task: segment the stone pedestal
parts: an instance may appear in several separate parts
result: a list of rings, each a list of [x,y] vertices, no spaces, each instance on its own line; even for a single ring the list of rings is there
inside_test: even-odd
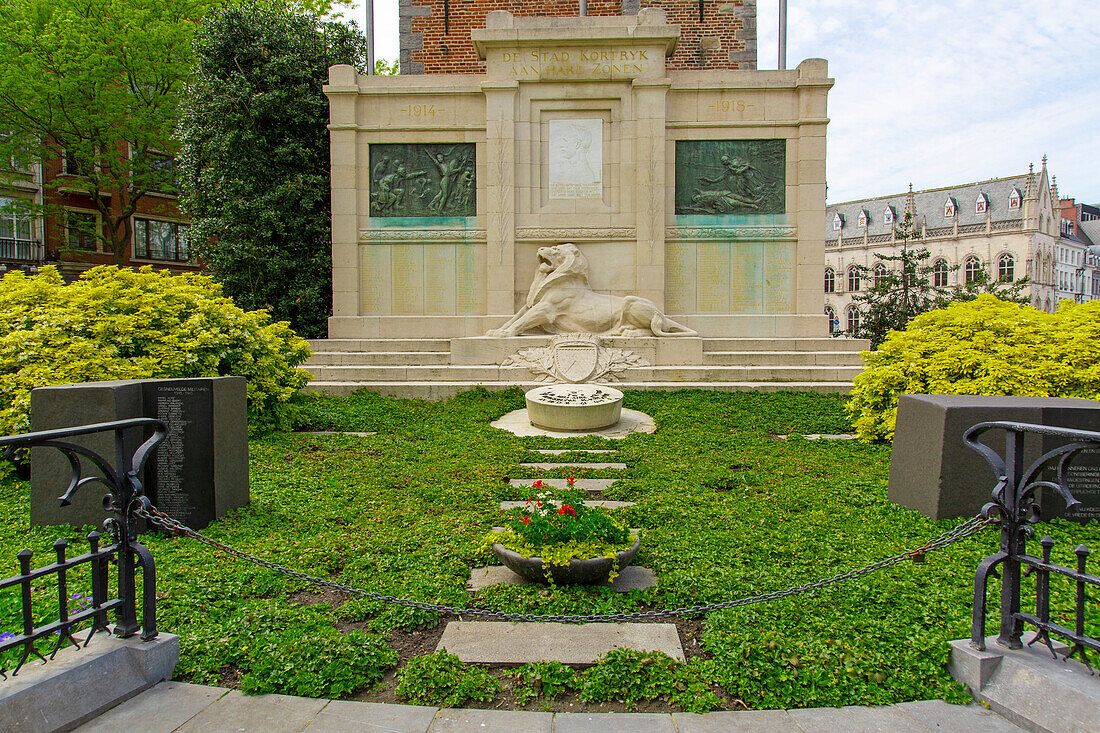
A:
[[[1004,420],[1088,430],[1100,430],[1100,403],[1085,399],[950,395],[903,395],[899,402],[889,481],[889,500],[935,519],[974,516],[989,499],[997,480],[987,462],[962,442],[964,432],[977,423]],[[1100,453],[1078,455],[1069,476],[1070,491],[1085,505],[1070,517],[1060,499],[1047,495],[1042,496],[1043,517],[1064,516],[1081,521],[1100,517]],[[1025,466],[1061,443],[1030,435],[1025,442]],[[985,433],[981,441],[1003,455],[1005,445],[1004,430]],[[1054,480],[1049,472],[1044,478]]]
[[[168,423],[169,435],[148,460],[142,481],[151,500],[164,511],[196,529],[248,502],[248,468],[246,386],[244,377],[215,377],[173,380],[129,380],[53,386],[32,390],[31,428],[36,431],[142,417],[158,418]],[[108,515],[101,502],[108,490],[99,483],[77,491],[70,506],[59,507],[57,500],[69,483],[70,469],[67,459],[55,448],[35,448],[31,456],[31,525],[100,526]],[[114,461],[115,453],[113,431],[72,440]],[[124,439],[125,454],[128,459],[146,436],[133,430]],[[97,471],[85,460],[82,475],[97,475]]]

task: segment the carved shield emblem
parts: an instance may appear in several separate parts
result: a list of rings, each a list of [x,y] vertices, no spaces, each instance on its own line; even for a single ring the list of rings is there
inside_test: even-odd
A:
[[[572,383],[582,383],[591,378],[596,369],[598,361],[598,347],[596,343],[586,340],[579,340],[555,344],[553,348],[553,357],[554,365],[559,376]]]

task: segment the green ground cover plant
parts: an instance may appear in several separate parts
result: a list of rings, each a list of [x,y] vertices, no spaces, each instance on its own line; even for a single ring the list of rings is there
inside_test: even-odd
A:
[[[450,605],[533,613],[601,613],[710,603],[806,584],[915,548],[958,522],[930,520],[886,500],[890,445],[802,439],[801,434],[850,432],[844,397],[802,393],[628,392],[625,406],[654,416],[659,431],[611,443],[587,436],[551,442],[495,430],[488,422],[524,405],[522,391],[470,392],[443,403],[390,399],[367,393],[309,400],[302,409],[311,429],[374,432],[368,437],[279,432],[250,440],[251,502],[209,526],[205,533],[240,549],[319,576],[390,595]],[[159,627],[182,637],[178,679],[270,691],[393,701],[402,682],[409,700],[436,705],[449,701],[454,688],[428,681],[470,678],[467,705],[551,707],[571,703],[574,711],[628,703],[647,710],[725,707],[784,708],[888,703],[929,698],[964,699],[947,672],[947,640],[969,637],[973,570],[998,544],[997,532],[989,530],[916,563],[906,562],[823,592],[711,613],[680,629],[694,641],[687,663],[648,681],[630,681],[634,658],[613,659],[584,682],[553,666],[522,672],[418,660],[434,650],[439,615],[330,593],[241,562],[186,537],[144,536],[157,562]],[[507,480],[546,477],[518,466],[544,448],[614,448],[628,468],[604,498],[638,503],[623,514],[646,537],[635,563],[655,570],[658,588],[616,595],[604,588],[496,586],[472,595],[465,589],[470,569],[491,562],[481,546],[485,533],[508,518],[493,509],[501,501],[528,498]],[[9,477],[0,480],[0,575],[15,572],[15,553],[28,546],[40,561],[51,556],[53,539],[63,535],[75,544],[88,530],[28,529],[29,485]],[[1057,539],[1054,561],[1072,565],[1075,544],[1100,547],[1100,527],[1053,521],[1038,530]],[[1052,618],[1065,625],[1072,619],[1072,587],[1057,586]],[[0,593],[0,631],[15,630],[17,615]],[[45,583],[35,585],[42,615],[56,602],[56,589]],[[279,665],[288,654],[311,669],[303,680]],[[607,470],[561,469],[560,476],[612,476]],[[1100,636],[1100,614],[1090,600],[1087,630]],[[364,666],[345,674],[337,668],[363,655]],[[997,623],[994,602],[988,632]]]

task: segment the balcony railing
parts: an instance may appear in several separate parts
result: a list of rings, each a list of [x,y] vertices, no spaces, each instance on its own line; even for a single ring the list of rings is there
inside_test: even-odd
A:
[[[44,258],[44,247],[40,242],[33,240],[6,238],[0,238],[0,260],[34,263],[41,263]]]

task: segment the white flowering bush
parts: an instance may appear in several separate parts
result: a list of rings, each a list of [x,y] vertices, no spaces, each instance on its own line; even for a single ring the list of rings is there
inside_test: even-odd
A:
[[[298,367],[310,354],[308,347],[284,322],[272,323],[266,311],[245,311],[237,307],[210,278],[196,274],[174,275],[146,267],[138,271],[112,266],[97,267],[84,272],[78,280],[67,286],[55,268],[47,265],[34,277],[15,271],[0,279],[0,436],[29,430],[30,391],[36,387],[106,380],[145,378],[180,378],[229,375],[246,377],[250,433],[290,427],[297,410],[292,400],[310,376]]]

